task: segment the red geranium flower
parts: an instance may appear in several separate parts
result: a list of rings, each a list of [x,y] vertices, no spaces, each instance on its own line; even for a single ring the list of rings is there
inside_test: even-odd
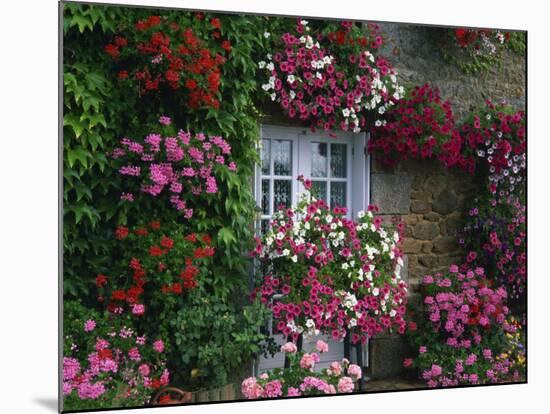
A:
[[[128,236],[129,232],[128,228],[123,226],[119,226],[115,232],[115,237],[119,240],[126,238]]]
[[[101,287],[105,286],[107,283],[108,277],[102,274],[98,274],[96,278],[96,285],[98,288]]]
[[[219,30],[220,28],[221,30],[221,23],[219,19],[217,18],[212,18],[210,22],[213,27]]]
[[[107,44],[104,49],[106,53],[110,55],[111,57],[116,58],[119,56],[120,52],[118,46],[117,46],[113,44]]]
[[[228,52],[230,52],[232,48],[230,41],[226,40],[224,40],[221,45],[223,49],[224,49]]]
[[[171,238],[164,236],[163,236],[160,243],[162,247],[164,247],[168,249],[171,249],[173,246],[173,241]]]
[[[158,246],[151,246],[149,250],[150,255],[154,257],[162,256],[164,253],[164,251]]]
[[[123,290],[119,289],[112,292],[111,298],[114,300],[125,300],[126,298],[126,292]]]

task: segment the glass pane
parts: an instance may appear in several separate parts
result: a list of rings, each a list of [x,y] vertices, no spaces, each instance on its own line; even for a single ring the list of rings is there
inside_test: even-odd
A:
[[[272,140],[272,148],[271,155],[274,161],[274,175],[292,176],[292,142],[285,140]]]
[[[327,143],[312,143],[311,177],[327,177]]]
[[[346,144],[331,144],[331,160],[330,165],[331,173],[331,177],[345,178],[347,169],[347,151]]]
[[[260,230],[262,235],[265,234],[266,234],[269,229],[269,219],[262,219],[261,222],[261,228]]]
[[[278,210],[282,205],[285,209],[291,206],[291,180],[274,180],[274,210]]]
[[[312,193],[315,198],[325,200],[325,203],[327,200],[327,184],[326,182],[318,181],[312,181]]]
[[[270,140],[266,139],[263,139],[262,141],[261,158],[262,174],[266,175],[270,175]]]
[[[331,182],[331,194],[330,203],[331,207],[339,206],[344,207],[346,206],[346,182]]]
[[[269,210],[270,196],[270,184],[269,180],[262,180],[262,193],[261,202],[262,214],[266,215],[270,214]]]

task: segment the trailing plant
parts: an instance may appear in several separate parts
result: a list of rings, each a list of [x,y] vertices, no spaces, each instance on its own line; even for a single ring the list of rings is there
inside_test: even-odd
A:
[[[414,159],[424,159],[437,158],[448,168],[455,166],[472,173],[475,168],[475,158],[464,154],[464,146],[463,139],[455,125],[455,120],[450,101],[442,101],[438,90],[433,88],[428,84],[414,88],[406,98],[402,99],[386,113],[384,122],[378,121],[375,125],[368,146],[369,152],[375,152],[378,159],[388,165],[394,165],[398,162],[409,158]]]
[[[299,335],[316,335],[321,332],[331,335],[334,340],[342,340],[349,332],[353,344],[395,327],[402,334],[405,329],[404,315],[407,298],[406,283],[399,277],[403,263],[398,245],[400,238],[398,233],[383,225],[380,217],[375,218],[371,212],[359,212],[357,221],[346,218],[346,209],[342,207],[329,208],[323,200],[314,198],[310,192],[311,184],[310,180],[303,180],[304,189],[296,208],[282,209],[273,214],[270,228],[262,238],[258,239],[254,254],[259,260],[262,279],[257,293],[273,313],[276,331],[296,341]]]
[[[516,194],[524,198],[526,169],[526,151],[527,147],[525,115],[524,111],[515,111],[504,101],[498,104],[487,100],[485,107],[472,112],[461,127],[461,133],[466,143],[465,152],[478,159],[488,173],[488,185],[492,193],[503,191]]]
[[[349,21],[343,21],[339,23],[315,24],[310,25],[306,20],[298,19],[295,29],[280,36],[275,36],[268,54],[258,62],[258,67],[263,70],[266,81],[262,86],[271,99],[279,104],[288,118],[295,118],[309,123],[313,128],[350,130],[358,132],[366,128],[365,113],[369,111],[381,115],[393,105],[403,94],[403,88],[398,85],[395,70],[389,61],[378,52],[383,43],[383,38],[376,24],[368,23],[364,29]]]
[[[352,364],[346,359],[332,362],[329,367],[318,371],[314,370],[316,364],[320,359],[319,353],[329,352],[328,344],[318,339],[316,343],[316,352],[308,353],[298,352],[295,344],[291,342],[284,344],[281,349],[288,357],[290,361],[290,367],[285,369],[277,368],[270,372],[261,374],[258,378],[254,377],[248,377],[241,383],[241,391],[246,399],[262,399],[343,393],[350,393],[354,391],[356,382],[362,378],[362,370],[358,365]]]
[[[485,266],[489,275],[499,284],[505,287],[508,293],[509,303],[517,315],[521,315],[525,308],[527,275],[526,224],[526,206],[520,199],[501,190],[495,194],[488,193],[476,198],[467,218],[460,243],[469,253],[467,258],[469,262]]]
[[[76,302],[66,302],[64,306],[63,378],[63,402],[65,410],[85,410],[103,408],[144,406],[148,403],[154,390],[167,385],[170,379],[170,374],[166,367],[165,345],[161,338],[149,338],[136,332],[132,327],[131,320],[115,315],[88,310]]]
[[[521,32],[512,32],[499,30],[466,28],[458,28],[454,29],[440,29],[434,31],[432,37],[439,49],[443,58],[448,62],[455,65],[467,74],[474,74],[482,71],[486,71],[501,65],[504,51],[509,49],[518,54],[524,54],[526,45],[525,38],[525,34]]]

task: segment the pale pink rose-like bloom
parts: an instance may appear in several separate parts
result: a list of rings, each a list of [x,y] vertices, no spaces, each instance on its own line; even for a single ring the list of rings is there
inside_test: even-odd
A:
[[[140,316],[144,314],[145,310],[145,306],[142,304],[135,304],[132,308],[132,313],[135,315]]]
[[[339,380],[338,385],[338,392],[343,393],[349,393],[353,392],[354,388],[354,384],[352,378],[348,377],[343,377]]]
[[[161,385],[164,386],[168,385],[170,376],[168,369],[164,369],[163,373],[161,374],[160,381]]]
[[[163,341],[159,339],[153,343],[153,347],[156,352],[161,353],[164,351],[164,343]]]
[[[139,361],[141,360],[141,356],[139,352],[138,348],[134,347],[128,351],[128,355],[132,361]]]
[[[300,396],[301,394],[299,389],[294,387],[289,387],[287,392],[287,396],[291,397],[296,396]]]
[[[138,369],[139,373],[144,377],[146,377],[150,375],[150,367],[146,364],[141,364]]]
[[[282,385],[280,381],[278,380],[273,380],[273,381],[266,383],[264,388],[265,392],[264,393],[265,397],[270,398],[274,398],[278,397],[282,395]]]
[[[341,364],[337,361],[335,361],[331,363],[328,369],[329,369],[329,373],[334,376],[340,376],[342,373],[342,368]]]
[[[316,343],[316,348],[320,353],[324,353],[329,351],[329,348],[327,343],[321,340],[318,340]]]
[[[312,370],[315,364],[315,359],[313,355],[311,354],[307,354],[307,353],[302,356],[302,357],[300,361],[300,367],[304,369],[307,369]]]
[[[94,330],[96,326],[96,322],[93,320],[87,320],[84,325],[84,331],[86,332],[90,332]]]
[[[268,374],[267,373],[263,373],[259,375],[259,378],[264,380],[269,378]]]
[[[250,399],[257,399],[263,397],[264,391],[261,385],[257,383],[256,377],[249,377],[244,380],[241,385],[241,391],[245,398]]]
[[[297,352],[297,348],[295,344],[291,342],[287,342],[281,347],[281,351],[285,353],[295,353]]]
[[[362,377],[362,372],[361,368],[357,365],[355,364],[351,364],[348,368],[347,372],[350,377],[352,377],[352,379],[356,381]]]

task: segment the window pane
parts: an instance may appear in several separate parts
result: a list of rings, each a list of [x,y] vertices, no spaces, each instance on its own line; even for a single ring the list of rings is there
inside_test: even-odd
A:
[[[280,206],[287,208],[291,206],[291,180],[274,180],[274,210],[278,210]]]
[[[261,158],[262,174],[266,175],[270,175],[270,140],[266,139],[263,139],[262,141]]]
[[[292,176],[292,142],[285,140],[272,140],[272,148],[271,155],[274,161],[274,174],[277,175],[288,176]]]
[[[346,205],[346,187],[347,183],[343,182],[331,182],[331,194],[330,203],[331,207],[339,206],[344,208]]]
[[[331,177],[345,178],[347,169],[347,157],[346,144],[331,144],[331,160],[330,165],[331,173]]]
[[[269,180],[264,179],[263,181],[262,179],[262,193],[261,202],[262,214],[266,215],[270,214],[269,210],[270,202],[270,184]]]
[[[327,199],[327,184],[326,182],[318,181],[312,181],[312,195],[318,199],[323,199],[326,203]]]
[[[327,143],[312,143],[311,177],[327,177]]]
[[[270,220],[268,219],[262,219],[261,222],[261,228],[260,230],[262,235],[267,233],[267,232],[269,229],[269,224]]]

